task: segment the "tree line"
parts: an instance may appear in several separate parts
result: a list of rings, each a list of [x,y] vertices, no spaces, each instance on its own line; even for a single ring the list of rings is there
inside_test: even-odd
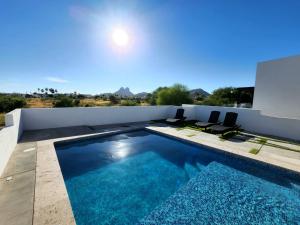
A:
[[[108,105],[134,106],[143,103],[150,105],[175,105],[179,106],[183,104],[197,104],[219,106],[233,106],[237,100],[237,98],[241,96],[237,88],[230,87],[220,88],[213,91],[211,95],[207,96],[201,96],[201,94],[197,94],[192,97],[187,87],[181,84],[174,84],[173,86],[167,87],[159,87],[144,99],[138,98],[129,98],[125,99],[115,95],[97,95],[92,98],[108,101]],[[79,106],[81,100],[86,97],[76,92],[67,95],[58,93],[57,89],[51,88],[38,88],[34,94],[40,95],[45,98],[53,98],[53,107],[75,107]],[[0,97],[0,112],[8,112],[17,108],[21,108],[26,107],[26,99],[19,95],[6,95],[2,94]],[[252,96],[248,93],[242,93],[242,97],[247,101],[251,101]],[[87,104],[86,106],[91,106]]]

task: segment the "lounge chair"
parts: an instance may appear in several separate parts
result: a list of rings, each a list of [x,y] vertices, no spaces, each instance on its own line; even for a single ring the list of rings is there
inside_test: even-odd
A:
[[[209,127],[209,130],[213,133],[218,133],[225,134],[223,133],[230,131],[235,130],[239,127],[236,124],[236,119],[237,121],[238,114],[234,112],[227,112],[225,116],[225,117],[224,121],[222,125],[213,125]]]
[[[181,122],[185,120],[187,118],[183,116],[184,114],[184,109],[177,109],[176,114],[174,118],[170,118],[166,119],[166,122],[172,124],[176,124]]]
[[[195,123],[195,125],[201,128],[205,128],[205,129],[213,125],[219,124],[218,121],[220,113],[219,111],[212,111],[210,114],[210,116],[208,120],[208,122],[206,122],[200,121]]]

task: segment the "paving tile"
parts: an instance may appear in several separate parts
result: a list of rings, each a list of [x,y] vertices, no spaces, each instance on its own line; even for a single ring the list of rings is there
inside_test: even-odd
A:
[[[273,144],[280,146],[282,146],[282,148],[288,148],[296,150],[298,150],[300,154],[300,145],[300,144],[296,144],[295,142],[295,144],[291,142],[290,143],[281,141],[272,140],[268,140],[268,143]]]
[[[25,225],[32,224],[33,212],[34,187],[35,185],[35,170],[22,173],[12,176],[12,180],[8,181],[4,178],[0,180],[0,224],[7,225]]]
[[[265,145],[261,148],[260,154],[267,153],[275,154],[276,155],[289,158],[296,159],[300,160],[300,152],[289,151],[289,150],[273,147]]]
[[[37,163],[36,172],[35,201],[34,214],[34,219],[33,224],[39,225],[40,224],[54,225],[59,224],[75,224],[74,216],[73,215],[68,196],[65,186],[63,178],[57,158],[55,150],[53,144],[50,140],[47,146],[45,142],[41,145],[38,143]]]
[[[74,219],[73,215],[69,213],[69,209],[70,207],[67,199],[63,199],[63,200],[56,202],[53,204],[48,205],[45,207],[41,207],[34,211],[34,225],[76,225],[75,219]]]
[[[2,175],[1,174],[1,178],[31,170],[35,169],[36,163],[36,144],[33,142],[28,142],[30,143],[26,143],[18,144],[12,154]]]

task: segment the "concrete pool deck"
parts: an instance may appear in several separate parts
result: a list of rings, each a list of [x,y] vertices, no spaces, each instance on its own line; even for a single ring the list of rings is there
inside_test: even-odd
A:
[[[277,145],[268,146],[247,140],[233,139],[225,140],[221,140],[218,136],[189,129],[178,129],[164,124],[146,123],[132,123],[127,124],[108,126],[85,126],[29,131],[24,132],[23,136],[12,154],[3,174],[0,179],[0,224],[10,225],[25,224],[75,224],[75,221],[55,151],[54,142],[71,140],[106,135],[109,133],[129,131],[136,129],[145,128],[181,139],[219,149],[232,153],[289,169],[300,173],[300,152],[292,151],[276,147]],[[300,146],[292,143],[280,142],[281,146],[300,150]],[[249,153],[251,148],[261,149],[257,156]],[[274,139],[268,142],[274,142]]]

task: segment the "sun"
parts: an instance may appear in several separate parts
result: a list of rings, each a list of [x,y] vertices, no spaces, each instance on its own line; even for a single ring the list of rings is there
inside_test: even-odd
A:
[[[124,29],[121,28],[117,28],[113,30],[112,35],[112,39],[114,43],[115,44],[120,47],[124,47],[128,46],[129,42],[129,36],[128,32]]]

